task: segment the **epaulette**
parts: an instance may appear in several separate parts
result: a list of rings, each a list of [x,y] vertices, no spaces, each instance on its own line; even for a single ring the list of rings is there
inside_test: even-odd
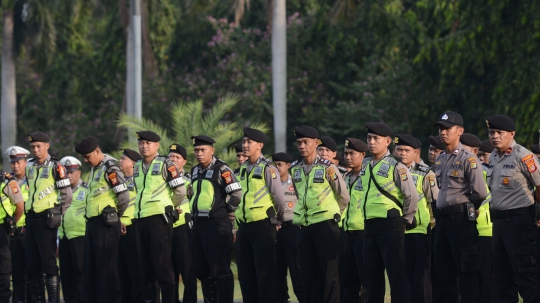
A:
[[[388,158],[389,165],[390,164],[394,166],[398,163],[401,162],[401,161],[397,159],[392,155],[391,154]]]
[[[108,169],[109,169],[114,166],[117,166],[117,163],[113,160],[108,160],[104,162],[104,164],[107,170]]]
[[[261,160],[262,160],[267,164],[272,164],[273,162],[267,158],[263,156],[262,158],[261,156]]]
[[[59,159],[56,158],[52,156],[50,157],[50,161],[55,162],[59,162]]]
[[[37,161],[36,160],[36,158],[30,158],[26,161],[31,162]]]
[[[81,186],[87,189],[89,188],[87,183],[83,181],[81,184]]]
[[[423,172],[428,173],[430,170],[430,168],[426,166],[418,164],[417,163],[415,169],[416,169]]]
[[[158,154],[156,157],[157,160],[163,161],[165,162],[168,158],[169,157],[163,156]]]
[[[183,176],[184,176],[191,179],[191,174],[186,172],[185,172]]]
[[[299,164],[300,162],[301,164],[302,159],[298,159],[294,161],[291,163],[291,168]]]
[[[328,160],[320,158],[318,162],[319,163],[327,167],[328,167],[333,164],[333,163]]]
[[[364,157],[362,164],[363,162],[363,164],[367,162],[371,161],[372,157],[373,156],[366,156],[368,157]]]
[[[220,163],[224,165],[226,165],[228,164],[224,161],[216,157],[216,163]]]

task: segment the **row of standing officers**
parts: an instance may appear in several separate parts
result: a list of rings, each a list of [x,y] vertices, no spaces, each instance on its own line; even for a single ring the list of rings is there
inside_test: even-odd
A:
[[[257,129],[245,128],[240,157],[245,157],[238,171],[234,172],[223,162],[214,156],[213,139],[203,135],[192,137],[197,164],[188,175],[183,170],[187,153],[181,145],[171,144],[168,157],[158,156],[160,136],[150,131],[138,132],[139,152],[125,150],[119,163],[102,153],[96,138],[88,136],[74,148],[92,168],[87,183],[80,180],[80,161],[68,156],[59,161],[48,155],[48,136],[40,132],[31,133],[29,140],[34,157],[22,171],[16,167],[26,161],[27,151],[19,147],[8,148],[14,174],[4,176],[1,215],[4,220],[0,251],[7,256],[0,265],[0,301],[9,301],[9,237],[24,236],[29,292],[33,302],[45,302],[45,286],[51,302],[59,302],[59,275],[55,257],[57,231],[59,227],[63,292],[66,302],[155,302],[161,293],[162,302],[178,302],[178,278],[181,274],[185,288],[183,302],[196,302],[196,277],[200,280],[205,302],[232,302],[235,282],[230,269],[233,221],[237,228],[235,247],[239,280],[244,302],[287,302],[286,275],[290,271],[294,290],[300,302],[384,302],[386,269],[393,302],[486,302],[496,283],[500,302],[516,302],[519,294],[528,302],[539,302],[536,256],[536,221],[540,179],[537,157],[513,140],[515,125],[507,116],[493,116],[486,119],[494,149],[485,165],[475,156],[478,138],[465,133],[461,116],[453,112],[444,112],[436,124],[439,128],[438,149],[444,149],[430,168],[414,157],[419,142],[410,135],[398,135],[393,139],[391,127],[379,122],[366,123],[367,143],[355,138],[347,138],[344,151],[347,170],[325,157],[325,149],[336,149],[311,126],[295,127],[296,141],[301,158],[295,162],[285,153],[272,154],[272,162],[262,156],[262,149],[268,137]],[[493,221],[493,236],[486,240],[479,236],[481,220]],[[14,302],[23,301],[25,290],[14,276]],[[482,262],[493,254],[495,279],[490,279],[489,262]],[[434,250],[434,275],[430,278],[430,250]],[[388,147],[394,141],[393,154]]]

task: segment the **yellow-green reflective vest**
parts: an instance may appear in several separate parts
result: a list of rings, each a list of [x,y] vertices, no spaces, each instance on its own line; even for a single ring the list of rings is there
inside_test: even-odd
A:
[[[481,236],[492,237],[492,224],[489,210],[490,206],[491,196],[489,188],[487,184],[487,174],[486,167],[482,165],[484,178],[486,185],[488,196],[479,209],[479,214],[477,218],[477,224],[476,226],[480,237]]]
[[[302,161],[295,162],[291,169],[291,174],[298,196],[298,201],[294,211],[293,224],[306,226],[328,220],[334,220],[336,214],[340,215],[340,209],[338,203],[331,186],[327,180],[326,175],[326,170],[330,167],[330,163],[324,159],[317,158],[309,174],[307,176],[302,167],[297,165]]]
[[[88,193],[86,197],[86,212],[85,214],[86,218],[92,218],[100,215],[105,207],[110,206],[116,209],[117,197],[110,186],[106,179],[106,174],[107,166],[105,162],[99,167],[92,168],[89,176],[88,187]]]
[[[225,163],[218,159],[216,159],[214,164],[205,171],[199,172],[200,166],[195,166],[192,170],[191,179],[193,191],[193,195],[190,201],[190,210],[192,215],[196,218],[200,217],[219,218],[228,218],[228,214],[226,209],[227,203],[226,204],[227,193],[224,185],[220,185],[218,181],[221,177],[220,172]],[[236,187],[241,188],[239,183],[232,183],[227,186],[233,186],[231,192],[238,189]]]
[[[29,188],[25,178],[22,182],[20,185],[19,184],[23,200],[23,201],[27,201],[29,196]],[[23,210],[23,212],[19,220],[16,225],[18,226],[16,227],[24,227],[25,225],[26,218],[26,214]],[[12,205],[13,209],[12,213],[15,213],[16,206],[14,205]]]
[[[405,231],[406,234],[426,234],[429,226],[430,220],[430,215],[428,202],[426,197],[423,191],[423,186],[425,178],[430,169],[428,168],[421,167],[418,165],[411,170],[410,170],[419,198],[418,205],[418,209],[415,215],[417,226],[413,229]]]
[[[146,173],[144,171],[142,166],[143,162],[142,159],[136,162],[134,169],[134,178],[137,190],[137,197],[135,203],[135,218],[138,219],[156,215],[160,215],[165,213],[165,207],[169,206],[173,207],[172,198],[172,191],[167,182],[163,176],[163,169],[165,169],[165,162],[166,158],[161,156],[156,156],[150,164]]]
[[[267,164],[264,160],[259,159],[249,173],[248,170],[248,161],[244,162],[240,168],[240,182],[243,192],[242,198],[238,208],[235,212],[235,215],[239,222],[247,223],[259,221],[268,218],[267,211],[270,207],[274,208],[272,196],[270,194],[270,190],[266,184],[265,176],[265,172]]]
[[[25,208],[26,212],[32,210],[36,213],[40,213],[57,205],[60,198],[58,191],[55,187],[55,183],[53,171],[54,171],[54,161],[50,160],[46,161],[43,166],[39,167],[33,165],[35,160],[31,159],[26,167],[26,175],[29,187],[29,198],[25,202]]]
[[[86,229],[86,221],[85,217],[86,197],[88,193],[88,189],[87,184],[83,182],[76,187],[73,191],[73,198],[71,204],[63,215],[63,219],[61,224],[58,230],[59,234],[59,238],[62,239],[65,235],[68,239],[72,239],[78,237],[84,236]]]
[[[350,201],[346,208],[344,212],[343,226],[344,230],[348,231],[357,230],[364,230],[364,219],[362,206],[365,193],[363,188],[361,179],[360,174],[352,179],[353,183],[351,185],[352,171],[345,175],[345,182],[346,182],[350,197]]]
[[[125,183],[128,189],[130,200],[128,205],[121,218],[120,219],[122,223],[126,226],[130,226],[132,223],[132,219],[134,219],[135,209],[135,203],[137,195],[137,193],[135,183],[133,177],[128,177],[130,178],[126,178]]]
[[[13,214],[13,206],[14,206],[11,202],[9,198],[4,192],[5,187],[7,183],[12,182],[12,181],[5,180],[5,181],[1,183],[0,188],[0,198],[1,202],[0,211],[0,224],[4,222],[6,215],[12,216]]]
[[[179,219],[173,224],[173,228],[176,227],[183,225],[186,223],[185,215],[189,213],[190,213],[189,199],[188,199],[187,195],[181,203],[179,207],[182,211],[183,212],[179,214]],[[184,181],[184,186],[186,186],[186,189],[189,188],[191,181],[188,177],[184,175],[183,177]]]
[[[381,193],[373,183],[370,177],[371,173],[371,157],[365,159],[366,166],[361,177],[363,186],[366,193],[363,203],[363,213],[366,219],[383,218],[387,218],[387,211],[393,209],[397,209],[402,216],[402,209],[394,202]],[[394,171],[397,160],[391,156],[386,156],[379,161],[372,169],[374,178],[382,189],[386,191],[392,196],[402,203],[404,198],[400,189],[398,189],[394,181]]]

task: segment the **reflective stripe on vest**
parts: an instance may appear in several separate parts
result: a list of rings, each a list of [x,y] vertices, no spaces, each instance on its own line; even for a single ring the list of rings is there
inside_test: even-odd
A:
[[[187,196],[187,195],[181,203],[179,208],[183,211],[179,215],[179,219],[173,224],[173,228],[176,227],[183,225],[186,223],[185,216],[187,213],[190,213],[190,202]],[[186,189],[188,188],[191,181],[188,177],[184,176],[183,175],[184,182]]]
[[[89,176],[88,189],[88,193],[86,197],[86,207],[85,214],[86,218],[90,218],[95,217],[101,215],[102,211],[106,206],[110,206],[116,209],[116,204],[117,198],[111,187],[109,185],[105,178],[106,176],[106,171],[107,167],[103,163],[99,169],[92,168]]]
[[[427,234],[427,230],[430,222],[430,217],[429,208],[426,197],[423,191],[423,185],[425,177],[427,173],[419,170],[412,169],[410,172],[414,182],[419,198],[418,205],[418,209],[415,215],[417,225],[414,229],[408,230],[404,233],[409,234],[416,234],[420,233],[423,234]]]
[[[265,181],[265,173],[266,163],[265,163],[259,159],[257,163],[248,174],[247,170],[248,166],[247,161],[240,167],[240,183],[243,190],[242,199],[237,210],[235,212],[236,218],[241,222],[247,223],[259,221],[268,218],[266,212],[268,208],[273,207],[273,201]]]
[[[55,182],[53,174],[54,165],[54,161],[49,161],[45,165],[39,168],[37,166],[31,165],[26,167],[26,175],[29,187],[29,198],[25,202],[25,208],[26,212],[32,210],[37,213],[40,213],[53,207],[58,204],[59,196],[58,191],[55,187]]]
[[[62,239],[64,235],[69,239],[71,239],[85,235],[86,227],[85,211],[86,203],[86,197],[88,193],[88,189],[80,184],[73,192],[73,198],[71,204],[64,214],[61,226],[58,229],[59,234],[59,238]]]
[[[12,216],[14,212],[10,210],[12,210],[14,205],[11,202],[9,198],[4,192],[4,191],[6,184],[5,182],[2,182],[0,186],[0,199],[2,204],[0,207],[0,224],[2,224],[6,216],[7,212],[11,211],[12,212],[7,214],[11,216]]]
[[[217,162],[213,165],[212,170],[207,170],[202,173],[199,173],[199,167],[195,167],[192,171],[192,183],[193,195],[189,203],[192,215],[196,217],[209,217],[213,207],[217,203],[220,205],[225,205],[225,199],[221,197],[227,196],[222,185],[221,187],[218,182],[219,174],[222,164]]]
[[[346,182],[350,196],[350,201],[346,208],[344,212],[343,228],[348,231],[349,230],[364,230],[364,220],[363,211],[362,207],[365,194],[364,190],[362,186],[362,181],[360,175],[356,176],[356,180],[351,186],[348,178],[351,178],[351,174],[346,175]]]
[[[155,215],[165,214],[165,207],[169,206],[173,206],[172,199],[172,191],[163,176],[163,170],[165,163],[165,157],[157,156],[151,162],[146,173],[145,174],[142,166],[143,160],[136,161],[135,168],[134,178],[137,190],[137,196],[135,202],[135,218],[139,219]]]
[[[479,214],[477,218],[477,224],[476,226],[480,237],[481,236],[492,237],[492,224],[489,211],[491,198],[491,194],[487,184],[487,173],[486,168],[482,165],[484,178],[486,185],[488,196],[482,203],[479,209]]]
[[[18,186],[20,186],[21,194],[23,198],[23,203],[27,201],[29,196],[29,188],[25,178],[22,183]],[[17,227],[23,227],[25,226],[26,218],[26,214],[24,210],[19,220],[17,222]],[[13,213],[15,213],[16,205],[12,205],[13,209]]]
[[[128,205],[121,218],[120,219],[122,223],[126,226],[130,226],[132,223],[132,219],[134,218],[135,210],[135,202],[137,197],[137,193],[135,183],[133,177],[127,178],[125,183],[128,189],[130,200]]]

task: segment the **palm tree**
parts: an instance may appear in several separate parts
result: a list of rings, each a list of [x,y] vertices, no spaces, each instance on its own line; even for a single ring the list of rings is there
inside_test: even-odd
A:
[[[227,162],[234,161],[235,155],[235,151],[229,148],[232,144],[240,140],[243,135],[242,128],[235,122],[228,121],[224,123],[222,120],[225,115],[232,112],[238,101],[237,97],[230,95],[219,101],[211,108],[207,110],[204,109],[202,100],[198,100],[191,102],[181,102],[173,105],[170,111],[170,121],[174,134],[169,136],[165,128],[152,121],[143,118],[141,119],[125,114],[121,114],[118,120],[118,126],[127,128],[132,132],[147,130],[155,131],[161,138],[159,153],[165,156],[168,152],[168,147],[173,143],[177,143],[183,145],[188,152],[186,167],[188,169],[197,163],[196,162],[193,153],[191,136],[204,134],[213,138],[216,142],[214,146],[216,150],[216,156]],[[121,148],[130,148],[138,151],[138,145],[136,139],[132,139],[122,143]],[[268,132],[268,128],[262,124],[249,125],[264,132]],[[118,153],[112,154],[118,156]]]

